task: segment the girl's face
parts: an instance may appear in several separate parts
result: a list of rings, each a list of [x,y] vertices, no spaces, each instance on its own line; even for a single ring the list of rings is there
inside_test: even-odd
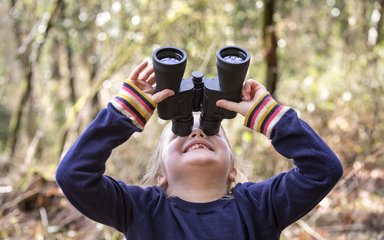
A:
[[[163,139],[169,144],[163,143],[165,146],[162,153],[164,176],[168,182],[174,180],[178,181],[179,179],[198,171],[205,171],[209,173],[211,177],[219,177],[225,180],[233,181],[235,176],[234,164],[232,158],[231,150],[228,142],[222,130],[216,135],[208,136],[199,128],[198,118],[195,118],[195,122],[192,131],[189,136],[181,137],[170,134],[168,139]]]

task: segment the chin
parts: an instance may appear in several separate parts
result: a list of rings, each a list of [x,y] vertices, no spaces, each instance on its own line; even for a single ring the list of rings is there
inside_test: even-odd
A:
[[[183,156],[183,160],[186,162],[193,164],[205,164],[203,165],[211,164],[217,162],[216,157],[215,157],[213,152],[203,151],[198,150],[196,151],[192,151],[184,154]]]

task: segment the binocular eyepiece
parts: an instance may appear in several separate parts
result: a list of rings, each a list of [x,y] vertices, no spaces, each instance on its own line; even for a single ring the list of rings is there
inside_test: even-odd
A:
[[[220,124],[223,119],[230,119],[235,117],[236,113],[216,106],[216,102],[221,99],[225,99],[231,101],[240,102],[242,98],[242,87],[250,62],[250,55],[247,50],[236,46],[228,46],[218,50],[216,54],[216,63],[218,76],[213,78],[206,78],[202,72],[197,71],[193,72],[191,77],[183,79],[183,75],[186,67],[187,59],[187,55],[185,51],[179,48],[173,47],[163,47],[156,50],[153,54],[153,63],[156,81],[156,90],[159,91],[166,89],[172,89],[176,94],[168,98],[158,104],[158,113],[159,117],[165,120],[172,120],[172,130],[175,135],[180,136],[186,136],[190,134],[193,124],[193,112],[201,112],[200,117],[200,128],[209,136],[217,134],[220,129]]]

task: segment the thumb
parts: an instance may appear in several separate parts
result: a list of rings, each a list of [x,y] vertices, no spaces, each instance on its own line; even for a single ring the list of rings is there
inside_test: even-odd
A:
[[[216,102],[216,106],[232,111],[239,113],[240,108],[239,103],[234,102],[226,100],[221,99],[223,100],[219,100]]]
[[[174,95],[175,94],[174,91],[173,91],[169,89],[165,89],[152,95],[152,100],[157,104],[164,100],[165,99],[169,97]]]

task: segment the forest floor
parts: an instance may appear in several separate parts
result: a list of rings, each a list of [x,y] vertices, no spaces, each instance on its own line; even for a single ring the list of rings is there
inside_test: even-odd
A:
[[[332,192],[313,210],[306,216],[285,230],[282,235],[281,239],[297,239],[301,240],[324,239],[334,239],[338,240],[355,239],[359,240],[384,239],[384,172],[380,169],[368,169],[361,165],[356,164],[353,168],[345,170],[344,176]],[[53,179],[47,179],[38,174],[34,174],[23,180],[25,186],[19,190],[15,189],[11,186],[0,186],[0,239],[18,239],[22,240],[39,239],[82,239],[86,240],[109,239],[125,239],[122,235],[110,228],[94,222],[84,217],[70,205],[63,194],[57,186]]]

